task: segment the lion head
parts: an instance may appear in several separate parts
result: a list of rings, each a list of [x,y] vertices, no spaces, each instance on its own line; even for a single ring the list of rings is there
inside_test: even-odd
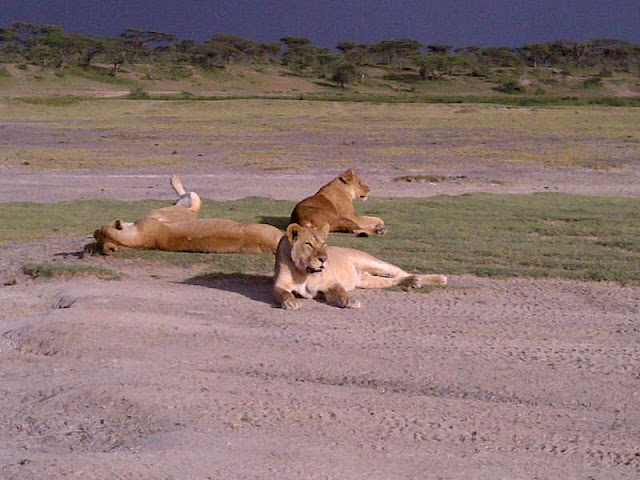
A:
[[[355,173],[354,169],[350,169],[338,177],[339,181],[351,192],[352,198],[359,198],[366,201],[371,190],[369,186],[362,181]]]
[[[321,274],[325,268],[325,264],[328,258],[326,241],[329,233],[329,225],[327,224],[318,229],[307,227],[303,227],[295,223],[289,225],[286,232],[287,237],[291,247],[291,259],[298,270],[303,271],[309,274]]]
[[[109,255],[116,252],[120,243],[117,239],[119,235],[123,233],[126,235],[126,230],[133,227],[133,223],[123,221],[119,219],[108,225],[106,225],[95,231],[93,236],[97,243],[101,252],[105,255]]]

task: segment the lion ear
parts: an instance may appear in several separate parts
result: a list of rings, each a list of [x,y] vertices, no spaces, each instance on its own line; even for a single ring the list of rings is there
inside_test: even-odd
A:
[[[325,242],[328,237],[330,230],[330,225],[329,223],[325,223],[318,231]]]
[[[355,175],[354,169],[350,169],[345,172],[339,177],[340,179],[343,183],[347,183],[351,181]]]
[[[290,243],[294,243],[297,239],[302,230],[303,226],[302,228],[299,224],[293,223],[287,227],[286,234]]]
[[[119,219],[118,218],[115,222],[115,228],[118,230],[122,230],[123,228],[122,221]]]

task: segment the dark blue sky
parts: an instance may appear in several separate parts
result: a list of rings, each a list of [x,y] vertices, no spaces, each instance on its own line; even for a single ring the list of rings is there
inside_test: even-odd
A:
[[[217,1],[141,0],[0,0],[0,26],[8,26],[17,21],[57,24],[72,32],[104,36],[115,35],[127,28],[137,28],[174,33],[181,39],[192,39],[202,42],[216,33],[230,33],[262,43],[276,41],[285,36],[301,36],[309,38],[315,45],[333,47],[340,41],[351,40],[362,43],[402,38],[411,38],[425,44],[441,43],[456,46],[520,46],[530,43],[560,40],[581,41],[599,38],[614,38],[640,44],[640,0],[407,0],[366,1],[356,0],[297,1],[291,0],[223,0]]]

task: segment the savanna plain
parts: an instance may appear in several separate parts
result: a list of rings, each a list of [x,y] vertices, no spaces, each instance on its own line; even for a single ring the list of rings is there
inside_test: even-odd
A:
[[[633,107],[551,105],[526,107],[473,103],[441,104],[255,99],[200,100],[66,97],[10,97],[0,101],[0,478],[13,479],[552,479],[636,479],[640,472],[640,109]],[[356,291],[363,308],[345,311],[311,299],[295,312],[274,307],[271,296],[272,255],[227,255],[126,251],[107,257],[94,253],[92,231],[117,218],[130,220],[175,200],[168,181],[172,173],[204,198],[202,215],[285,226],[293,206],[349,167],[372,187],[371,199],[355,204],[357,212],[384,218],[390,233],[365,239],[333,234],[328,243],[362,249],[411,271],[448,275],[449,285],[427,289]]]

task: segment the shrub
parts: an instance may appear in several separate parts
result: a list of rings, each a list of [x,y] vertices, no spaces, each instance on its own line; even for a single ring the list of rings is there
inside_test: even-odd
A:
[[[602,78],[598,77],[592,77],[584,80],[582,84],[583,88],[597,88],[602,86],[603,84]]]
[[[518,78],[507,78],[499,81],[498,85],[495,88],[497,91],[510,94],[524,93],[525,89]]]
[[[143,89],[143,88],[139,86],[135,86],[130,92],[127,96],[127,98],[134,99],[145,99],[149,98],[149,96],[148,92]]]

